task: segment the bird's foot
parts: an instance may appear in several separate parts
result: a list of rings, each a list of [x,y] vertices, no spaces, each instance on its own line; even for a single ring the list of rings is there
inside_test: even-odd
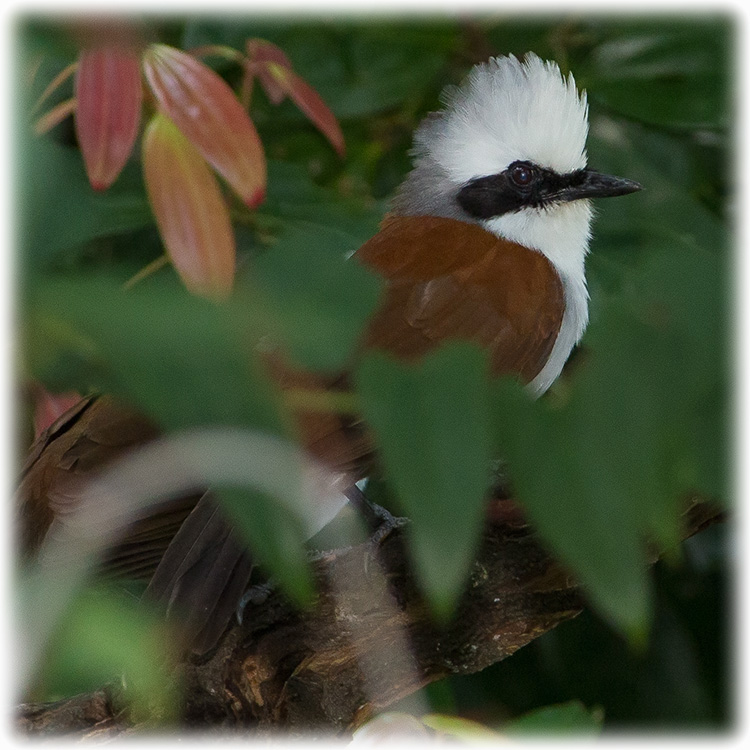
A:
[[[352,486],[345,493],[350,503],[360,514],[369,528],[370,534],[368,541],[369,547],[364,559],[364,574],[368,575],[370,567],[377,562],[378,550],[387,537],[396,529],[405,524],[405,519],[395,517],[385,508],[368,500],[358,487]]]
[[[238,624],[242,625],[246,609],[251,606],[256,607],[265,603],[269,597],[276,589],[276,585],[272,578],[263,583],[254,585],[247,589],[239,601],[235,612]]]
[[[363,492],[355,484],[344,493],[352,506],[356,509],[367,525],[370,534],[369,543],[379,546],[393,531],[404,523],[404,519],[396,518],[385,508],[367,499]]]

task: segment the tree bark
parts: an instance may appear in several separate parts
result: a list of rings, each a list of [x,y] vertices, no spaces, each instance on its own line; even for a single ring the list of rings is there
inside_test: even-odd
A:
[[[405,521],[381,541],[313,555],[312,564],[320,592],[314,608],[303,613],[293,608],[279,591],[272,591],[263,602],[251,605],[242,625],[233,624],[213,654],[199,662],[187,661],[180,668],[185,687],[180,727],[249,728],[261,731],[280,729],[298,734],[314,731],[344,733],[356,728],[374,714],[431,682],[452,674],[471,674],[499,661],[582,610],[585,601],[573,577],[549,555],[511,501],[495,501],[492,523],[488,523],[464,596],[451,623],[437,626],[415,585],[403,543]],[[117,707],[116,692],[106,689],[51,704],[23,704],[17,710],[17,729],[27,735],[74,734],[83,737],[110,736],[137,730]],[[723,513],[711,503],[694,502],[684,516],[684,538],[723,518]]]

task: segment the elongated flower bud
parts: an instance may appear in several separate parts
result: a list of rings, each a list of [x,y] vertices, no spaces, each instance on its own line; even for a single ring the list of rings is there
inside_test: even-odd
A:
[[[84,51],[81,55],[75,81],[75,93],[77,102],[75,118],[76,131],[89,181],[95,190],[105,190],[114,182],[124,166],[131,152],[137,135],[142,105],[142,87],[138,56],[134,51],[123,47],[104,47]]]
[[[233,284],[235,265],[235,243],[228,210],[215,177],[202,157],[170,119],[162,113],[157,113],[148,124],[143,141],[143,165],[148,196],[168,255],[186,286],[193,292],[208,297],[220,298],[229,295]]]
[[[261,143],[254,125],[228,85],[215,72],[188,54],[163,44],[152,44],[144,54],[144,71],[161,108],[207,161],[218,171],[247,205],[254,207],[264,199],[266,185],[266,165]]]

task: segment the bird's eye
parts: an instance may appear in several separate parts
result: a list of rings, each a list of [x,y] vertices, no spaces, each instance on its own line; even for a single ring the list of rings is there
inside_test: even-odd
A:
[[[518,187],[526,187],[530,185],[534,178],[534,169],[528,165],[522,164],[518,164],[510,168],[510,180]]]

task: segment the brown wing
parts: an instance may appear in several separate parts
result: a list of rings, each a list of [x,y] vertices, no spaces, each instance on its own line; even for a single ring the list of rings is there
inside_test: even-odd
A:
[[[410,360],[425,354],[444,340],[461,338],[472,340],[489,350],[494,374],[518,374],[525,383],[532,380],[547,360],[560,328],[564,307],[562,284],[552,265],[542,254],[512,242],[500,239],[476,225],[444,217],[389,217],[379,233],[359,249],[355,257],[385,277],[388,282],[385,298],[366,335],[365,346],[389,352],[399,358]]]
[[[120,542],[107,551],[100,567],[102,576],[148,580],[148,597],[164,604],[169,612],[191,613],[183,625],[193,634],[190,646],[200,654],[212,647],[226,626],[250,577],[252,563],[245,546],[226,522],[212,497],[207,492],[185,496],[160,504],[132,524]],[[21,552],[24,557],[32,556],[44,539],[53,520],[74,509],[88,480],[120,455],[158,436],[155,426],[140,414],[125,408],[106,397],[84,399],[66,413],[41,435],[35,443],[23,468],[16,506]]]
[[[81,400],[37,438],[22,470],[16,505],[18,533],[21,555],[27,557],[34,554],[43,540],[54,518],[64,515],[74,509],[88,480],[109,463],[126,452],[155,438],[158,433],[154,425],[143,416],[118,404],[108,397],[92,397]],[[148,580],[154,572],[171,540],[201,496],[196,494],[159,504],[148,516],[134,522],[120,543],[108,552],[102,566],[103,574]]]

